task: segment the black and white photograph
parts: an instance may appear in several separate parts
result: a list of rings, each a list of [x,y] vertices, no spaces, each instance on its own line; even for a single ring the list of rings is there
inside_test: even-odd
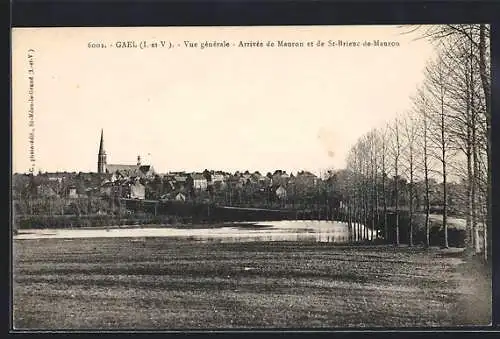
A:
[[[12,29],[12,156],[11,199],[12,267],[12,325],[14,330],[259,330],[454,328],[489,326],[492,322],[491,96],[490,25],[472,24],[382,25],[148,27],[25,27]]]

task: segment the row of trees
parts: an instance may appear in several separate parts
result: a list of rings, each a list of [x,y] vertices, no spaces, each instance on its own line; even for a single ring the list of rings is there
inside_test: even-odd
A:
[[[387,240],[390,227],[395,231],[394,239],[397,246],[400,242],[400,213],[407,213],[409,245],[413,245],[414,228],[420,226],[415,224],[414,216],[417,211],[425,212],[425,224],[426,244],[429,245],[429,215],[431,210],[430,181],[436,179],[441,182],[442,222],[444,233],[443,246],[448,248],[448,189],[451,181],[461,181],[467,187],[462,197],[465,214],[468,247],[475,253],[482,253],[487,260],[491,254],[491,244],[488,236],[491,232],[491,155],[490,136],[491,132],[489,27],[485,25],[443,25],[445,26],[416,27],[409,32],[432,40],[438,52],[436,58],[429,61],[425,71],[425,79],[411,99],[413,107],[382,128],[373,129],[359,139],[350,151],[347,161],[347,170],[342,186],[342,193],[348,202],[350,219],[373,228],[379,223],[384,225],[384,235]],[[416,204],[417,186],[424,187],[424,201]],[[395,192],[392,201],[387,201],[387,189]],[[389,225],[387,216],[395,213],[394,225]],[[388,187],[388,177],[392,177],[392,187]],[[401,182],[408,182],[402,190]],[[400,204],[404,196],[405,205]]]

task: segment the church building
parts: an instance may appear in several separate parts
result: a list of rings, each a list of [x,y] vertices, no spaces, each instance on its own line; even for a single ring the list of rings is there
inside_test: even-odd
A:
[[[101,133],[99,149],[97,165],[97,172],[100,174],[113,174],[127,178],[133,177],[148,178],[155,176],[155,171],[151,165],[142,165],[140,156],[137,157],[137,165],[119,164],[107,164],[107,156],[104,147],[103,130],[101,130]]]

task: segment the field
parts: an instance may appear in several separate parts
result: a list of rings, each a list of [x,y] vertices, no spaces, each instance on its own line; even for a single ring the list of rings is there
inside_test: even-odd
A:
[[[87,329],[92,328],[119,329],[203,329],[226,328],[299,328],[437,326],[488,325],[491,318],[491,277],[477,265],[463,260],[459,251],[385,246],[342,246],[326,243],[304,242],[265,242],[231,243],[201,242],[171,238],[101,238],[97,239],[57,239],[17,240],[14,244],[14,326],[18,329]]]

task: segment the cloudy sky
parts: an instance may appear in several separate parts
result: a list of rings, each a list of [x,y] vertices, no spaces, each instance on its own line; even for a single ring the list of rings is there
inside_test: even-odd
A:
[[[358,137],[372,128],[380,126],[411,107],[410,98],[423,78],[423,69],[427,60],[433,57],[433,48],[426,40],[414,40],[415,35],[401,35],[402,29],[394,26],[322,26],[316,27],[135,28],[56,28],[14,29],[13,37],[13,172],[26,172],[30,168],[28,115],[29,107],[28,53],[33,54],[36,171],[95,171],[100,132],[103,128],[108,163],[135,163],[138,154],[160,172],[181,170],[196,171],[206,169],[271,171],[277,169],[295,171],[304,169],[317,173],[321,170],[343,167],[348,150]],[[241,41],[325,41],[325,47],[281,48],[276,47],[252,48],[184,48],[186,40],[201,42],[218,40],[237,44]],[[171,41],[175,48],[122,49],[116,47],[116,41]],[[328,41],[397,41],[400,47],[328,47]],[[107,48],[88,48],[88,42],[107,44]]]

